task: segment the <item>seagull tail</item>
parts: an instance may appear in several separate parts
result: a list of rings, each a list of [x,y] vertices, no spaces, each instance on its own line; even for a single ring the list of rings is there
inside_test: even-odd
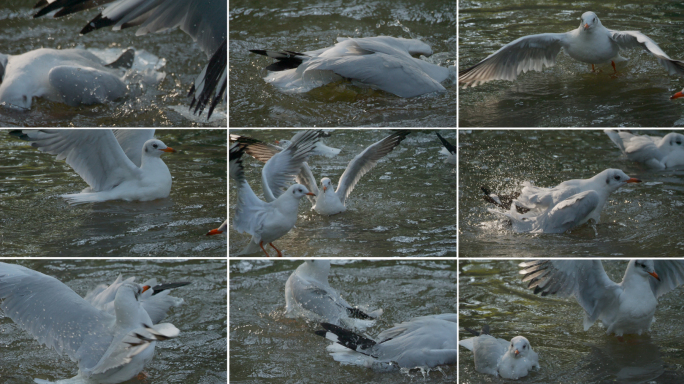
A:
[[[327,323],[321,323],[321,326],[326,330],[320,330],[315,332],[316,334],[345,347],[349,349],[372,357],[370,349],[377,344],[375,341],[362,336],[336,325]]]

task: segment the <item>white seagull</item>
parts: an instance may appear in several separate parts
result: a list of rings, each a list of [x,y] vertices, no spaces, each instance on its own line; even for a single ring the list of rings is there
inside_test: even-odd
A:
[[[380,333],[375,340],[356,334],[336,325],[325,323],[320,324],[325,330],[316,331],[316,334],[335,342],[326,348],[335,360],[343,364],[357,365],[378,370],[389,370],[399,368],[411,369],[416,368],[433,368],[441,365],[456,364],[457,358],[457,314],[441,314],[436,315],[417,317],[399,324]]]
[[[279,257],[283,254],[271,243],[288,233],[296,224],[299,202],[304,195],[313,195],[305,186],[298,184],[290,185],[284,193],[280,187],[287,187],[288,183],[293,181],[293,174],[299,171],[301,165],[307,158],[310,151],[315,147],[320,131],[301,131],[299,136],[293,139],[293,143],[288,150],[284,151],[267,162],[262,172],[264,191],[267,202],[261,201],[255,194],[245,178],[241,160],[241,156],[245,149],[239,142],[230,147],[229,162],[229,176],[238,182],[238,199],[233,220],[233,228],[240,233],[245,232],[253,236],[248,246],[239,254],[248,254],[256,252],[260,249],[268,256],[263,244],[270,244],[277,252]]]
[[[137,130],[79,129],[43,129],[41,130],[15,130],[10,133],[24,140],[30,141],[32,146],[44,152],[57,156],[57,160],[63,160],[90,186],[79,193],[62,195],[69,203],[75,204],[113,200],[146,201],[169,197],[172,181],[168,168],[160,157],[163,153],[176,151],[153,137],[154,129]]]
[[[66,353],[79,367],[78,375],[67,382],[74,383],[120,383],[134,378],[153,357],[156,342],[178,337],[180,331],[170,323],[155,324],[138,299],[143,293],[140,285],[125,282],[116,290],[112,313],[97,308],[56,279],[25,267],[0,262],[0,309],[20,327],[35,337],[38,342],[54,349],[59,353]]]
[[[606,129],[604,131],[609,137],[628,158],[629,160],[643,163],[652,168],[659,169],[671,168],[677,166],[684,165],[684,135],[674,132],[669,133],[663,137],[644,135],[635,135],[629,132]]]
[[[564,33],[547,33],[525,36],[506,45],[474,66],[459,72],[459,84],[465,88],[494,80],[515,80],[518,74],[532,70],[541,71],[545,65],[549,67],[555,65],[556,58],[561,48],[573,59],[592,65],[592,70],[595,64],[602,64],[610,62],[615,70],[615,62],[627,60],[619,56],[619,51],[624,49],[641,48],[652,54],[670,74],[684,75],[684,62],[672,59],[658,47],[656,43],[647,36],[637,31],[613,31],[604,27],[594,12],[586,12],[581,17],[580,28]]]
[[[450,164],[456,165],[456,147],[440,135],[437,131],[436,134],[440,140],[443,146],[441,153],[448,155],[444,162]]]
[[[466,328],[469,332],[473,333],[476,337],[461,340],[458,344],[473,352],[475,368],[477,372],[503,377],[501,378],[516,380],[527,375],[534,368],[539,369],[538,355],[532,348],[528,340],[522,336],[516,336],[509,342],[504,339],[492,337],[489,333],[489,327],[485,325],[480,333]]]
[[[135,54],[133,49],[126,50],[113,62],[108,64],[89,51],[82,49],[66,49],[62,50],[42,48],[17,55],[0,55],[0,104],[26,109],[30,109],[34,98],[42,98],[72,106],[96,104],[112,101],[125,96],[128,92],[124,77],[125,69],[132,66]]]
[[[684,283],[684,260],[630,260],[621,283],[614,283],[607,275],[600,260],[538,260],[520,263],[523,282],[529,282],[527,287],[544,296],[553,294],[563,297],[574,296],[585,311],[584,330],[588,330],[597,319],[606,327],[606,334],[613,333],[618,336],[625,334],[641,334],[648,331],[654,319],[654,315],[659,297],[673,290]]]
[[[362,331],[375,324],[375,319],[383,313],[382,309],[367,313],[352,306],[345,301],[334,288],[329,285],[328,278],[330,267],[330,260],[308,260],[299,266],[289,277],[285,287],[286,313],[287,317],[303,317],[313,321],[329,323],[347,328]]]
[[[524,183],[524,187],[520,193],[508,197],[486,196],[485,200],[508,210],[504,212],[488,209],[493,213],[505,216],[510,219],[513,231],[520,232],[547,233],[561,233],[592,220],[597,224],[600,218],[600,214],[610,194],[628,183],[638,183],[642,180],[630,177],[620,170],[614,169],[608,169],[589,179],[576,179],[563,182],[556,187],[548,188],[537,187],[528,182]]]
[[[338,43],[334,46],[301,53],[290,51],[249,50],[252,52],[279,60],[265,68],[269,71],[265,81],[272,84],[282,91],[288,93],[303,93],[326,84],[344,79],[350,79],[356,83],[383,90],[401,97],[412,97],[432,92],[442,92],[447,90],[440,84],[449,77],[449,69],[412,57],[412,55],[433,55],[430,46],[418,40],[382,36],[378,37],[354,38],[337,37]]]
[[[202,70],[190,90],[188,96],[192,96],[191,109],[195,107],[193,113],[202,112],[208,104],[208,119],[218,102],[226,98],[227,82],[227,0],[110,0],[40,0],[33,8],[41,8],[33,17],[39,17],[57,10],[53,17],[59,17],[113,2],[92,20],[81,31],[81,35],[97,29],[112,26],[114,30],[137,27],[136,36],[159,32],[178,27],[191,37],[199,46],[209,59],[209,63]]]

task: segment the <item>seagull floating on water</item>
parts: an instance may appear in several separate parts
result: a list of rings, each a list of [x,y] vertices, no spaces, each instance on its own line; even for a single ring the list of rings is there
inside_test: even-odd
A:
[[[356,365],[379,370],[390,370],[400,368],[412,369],[417,368],[433,368],[441,365],[456,364],[457,356],[457,314],[445,314],[417,317],[399,324],[380,333],[374,340],[354,333],[336,325],[325,323],[320,324],[325,330],[316,331],[316,334],[334,342],[327,349],[335,360],[343,364]]]
[[[605,129],[604,131],[609,137],[628,158],[629,160],[643,163],[653,168],[660,169],[671,168],[677,166],[684,165],[684,135],[674,132],[669,133],[663,137],[644,135],[635,135],[629,132]]]
[[[190,107],[194,113],[201,113],[207,105],[209,119],[215,107],[221,100],[226,98],[227,84],[227,0],[102,0],[98,1],[86,0],[40,0],[33,8],[41,8],[33,17],[39,17],[57,10],[53,17],[59,17],[112,2],[80,31],[82,35],[100,28],[112,26],[116,30],[132,27],[138,27],[136,35],[159,32],[178,27],[191,37],[199,46],[209,59],[209,63],[202,70],[188,93],[188,97],[192,96]]]
[[[516,380],[527,375],[534,368],[539,369],[538,355],[532,348],[528,340],[522,336],[516,336],[509,342],[504,339],[492,337],[489,333],[489,326],[485,325],[480,333],[467,328],[466,329],[477,337],[460,340],[458,344],[473,352],[475,368],[477,372],[503,377],[501,378]]]
[[[375,324],[375,319],[381,315],[383,311],[379,310],[367,313],[348,304],[328,282],[328,278],[330,267],[330,260],[307,260],[296,269],[287,280],[285,288],[286,314],[291,317],[304,317],[314,321],[323,322],[361,331]]]
[[[155,323],[140,300],[147,290],[129,281],[123,282],[108,293],[113,293],[113,298],[108,294],[101,294],[110,309],[97,308],[93,303],[84,299],[57,279],[18,265],[0,263],[0,309],[20,327],[35,337],[38,342],[54,349],[59,353],[65,353],[80,367],[77,376],[64,382],[84,384],[109,383],[120,383],[134,378],[153,357],[156,343],[177,337],[180,331],[170,323]],[[155,317],[160,321],[165,313],[161,317],[155,312]],[[49,382],[35,379],[40,383]]]
[[[515,80],[519,74],[530,70],[541,71],[544,66],[550,67],[554,65],[561,48],[573,59],[592,65],[592,70],[595,64],[611,63],[615,71],[615,62],[626,61],[619,54],[619,50],[641,48],[653,55],[670,74],[684,75],[684,62],[672,59],[649,37],[637,31],[616,31],[605,28],[594,12],[586,12],[581,17],[580,28],[564,33],[547,33],[531,35],[520,38],[506,45],[474,66],[459,72],[459,84],[465,88],[494,80]]]
[[[355,38],[337,37],[338,43],[334,46],[301,53],[289,51],[249,50],[252,52],[279,60],[265,68],[270,71],[264,80],[286,93],[303,93],[326,84],[344,79],[350,79],[355,83],[383,90],[401,97],[413,97],[432,92],[443,92],[447,90],[440,83],[449,78],[449,69],[412,57],[412,55],[433,55],[430,46],[419,40],[381,36],[377,37]]]
[[[528,282],[528,288],[544,296],[552,294],[562,297],[574,296],[585,311],[584,330],[588,330],[598,319],[606,328],[606,334],[614,334],[618,336],[625,334],[640,334],[648,332],[653,321],[659,297],[673,290],[684,283],[684,260],[630,260],[621,283],[615,283],[607,275],[600,260],[536,260],[520,263],[523,282]]]
[[[153,138],[155,129],[134,130],[118,129],[114,130],[104,129],[44,129],[40,130],[14,130],[9,133],[30,142],[32,146],[44,152],[57,156],[57,160],[64,160],[90,186],[79,193],[62,195],[69,203],[76,204],[113,200],[148,201],[168,197],[171,189],[172,179],[167,166],[160,158],[162,154],[176,151],[159,140]]]
[[[489,209],[490,212],[504,216],[510,219],[513,231],[520,232],[547,233],[561,233],[592,220],[598,224],[600,217],[600,213],[611,193],[628,183],[637,183],[642,181],[628,176],[622,171],[615,169],[608,169],[589,179],[576,179],[563,182],[555,187],[549,188],[537,187],[528,182],[523,183],[524,187],[520,193],[507,198],[501,198],[496,195],[485,196],[485,200],[507,210],[506,212]]]

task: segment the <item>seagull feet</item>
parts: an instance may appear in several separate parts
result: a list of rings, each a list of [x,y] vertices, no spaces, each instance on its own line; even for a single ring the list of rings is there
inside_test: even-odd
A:
[[[149,376],[146,372],[142,371],[136,376],[136,378],[138,381],[147,382],[149,377]]]
[[[279,257],[283,257],[283,256],[282,252],[275,247],[272,243],[269,243],[270,246],[277,251],[277,256]],[[263,246],[263,241],[259,241],[261,242],[259,244],[262,250],[266,255],[267,257],[271,257],[270,256]]]
[[[271,243],[268,244],[277,251],[278,257],[283,257],[283,256],[280,250],[279,250]]]

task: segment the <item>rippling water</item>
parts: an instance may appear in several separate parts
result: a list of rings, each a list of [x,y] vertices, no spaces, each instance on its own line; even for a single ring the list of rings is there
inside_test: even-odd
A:
[[[125,260],[117,259],[80,261],[66,260],[32,260],[10,261],[57,278],[82,296],[100,284],[111,284],[120,273],[125,278],[134,276],[139,283],[156,276],[159,282],[190,281],[190,285],[173,290],[172,295],[184,299],[184,304],[171,310],[163,321],[174,324],[181,332],[179,338],[157,344],[154,358],[144,369],[150,383],[197,383],[210,384],[227,383],[226,345],[227,331],[226,301],[227,289],[225,260],[209,260],[182,261],[176,260]],[[72,378],[78,371],[77,365],[66,356],[60,356],[54,350],[43,347],[29,334],[16,326],[9,317],[0,317],[0,381],[6,384],[18,384],[33,383],[33,378],[53,380]],[[134,379],[126,383],[140,382]]]
[[[275,260],[232,260],[230,264],[230,383],[237,383],[415,383],[454,383],[456,379],[456,366],[443,366],[441,372],[432,370],[426,379],[416,369],[409,374],[398,372],[377,372],[357,366],[342,366],[324,351],[329,342],[314,334],[318,324],[300,319],[284,318],[284,287],[288,277],[302,261]],[[443,313],[454,313],[456,309],[456,282],[455,261],[360,261],[332,260],[329,282],[350,304],[373,309],[382,308],[384,312],[376,324],[366,332],[373,336],[397,323],[419,316]]]
[[[169,32],[135,36],[135,28],[115,32],[108,28],[104,28],[79,37],[79,31],[99,13],[94,9],[55,19],[49,16],[33,19],[35,11],[31,8],[39,0],[4,0],[0,6],[0,53],[16,55],[40,48],[50,48],[61,49],[82,47],[96,49],[132,47],[139,50],[143,49],[168,61],[161,71],[166,72],[166,78],[156,87],[146,89],[141,95],[133,97],[129,96],[107,104],[73,107],[40,99],[35,102],[30,111],[20,111],[0,106],[0,126],[76,126],[93,127],[98,126],[143,127],[166,126],[227,126],[225,103],[219,104],[210,122],[206,121],[206,110],[201,117],[187,118],[171,108],[190,105],[186,95],[192,84],[208,61],[207,57],[189,35],[177,29]],[[130,89],[135,94],[140,93],[133,84]]]
[[[668,127],[684,125],[684,107],[681,102],[669,100],[669,96],[682,89],[684,81],[680,76],[669,75],[653,56],[640,49],[619,52],[629,60],[621,70],[618,78],[611,78],[612,66],[602,67],[602,73],[592,73],[590,65],[579,62],[561,52],[555,67],[519,75],[516,81],[496,81],[459,91],[459,126],[487,127],[538,126]],[[684,37],[681,33],[681,24],[684,20],[684,6],[678,2],[660,2],[616,1],[608,3],[594,0],[571,5],[565,1],[545,1],[542,6],[536,1],[524,0],[513,3],[499,0],[459,1],[459,71],[470,67],[513,40],[527,35],[551,32],[563,33],[578,28],[580,15],[587,10],[595,12],[605,27],[615,30],[637,30],[649,36],[673,59],[684,59]]]
[[[375,126],[456,127],[456,85],[445,85],[447,92],[410,98],[401,98],[391,94],[349,86],[340,88],[322,87],[305,94],[284,94],[263,80],[265,73],[263,69],[273,60],[249,52],[250,49],[285,49],[301,52],[332,46],[337,37],[364,37],[384,35],[388,36],[420,39],[432,47],[432,51],[445,56],[438,61],[442,65],[454,65],[456,54],[456,2],[449,0],[423,2],[414,0],[402,1],[352,1],[331,3],[314,0],[291,2],[254,0],[230,1],[230,127],[259,126],[269,127],[278,126]]]
[[[0,256],[97,257],[146,256],[199,257],[213,256],[226,257],[226,235],[204,236],[207,231],[220,225],[226,219],[226,130],[213,130],[157,130],[156,137],[179,152],[161,156],[172,174],[173,182],[170,197],[149,202],[134,202],[116,201],[70,206],[58,195],[78,192],[88,186],[64,161],[57,161],[54,156],[38,151],[26,142],[9,135],[7,130],[0,130],[0,152],[3,156],[0,172]]]
[[[300,202],[299,217],[295,228],[274,243],[286,256],[317,257],[330,256],[355,257],[456,256],[455,219],[456,193],[455,166],[442,163],[445,157],[438,152],[442,147],[433,129],[412,132],[406,139],[361,179],[347,199],[347,212],[331,216],[322,216],[311,210],[311,203],[305,199]],[[315,178],[330,177],[336,187],[350,160],[370,145],[386,137],[390,132],[386,130],[335,130],[324,141],[326,145],[343,150],[335,158],[314,157],[308,162]],[[232,227],[233,210],[237,200],[236,190],[232,189],[229,198],[231,227],[229,231],[231,255],[239,252],[250,242],[251,236],[237,233]],[[231,130],[231,132],[269,142],[292,137],[296,131],[274,130]],[[244,161],[248,182],[257,195],[262,197],[261,176],[263,164],[251,158]],[[455,130],[442,130],[441,135],[455,144]]]
[[[684,202],[683,169],[656,171],[627,160],[602,130],[517,131],[487,131],[461,131],[459,138],[459,211],[460,257],[542,257],[575,256],[608,257],[640,257],[681,256],[684,245],[681,241],[681,217],[679,213]],[[563,234],[532,234],[511,232],[494,214],[488,212],[489,204],[483,200],[480,186],[485,185],[500,193],[519,191],[523,182],[532,180],[537,186],[550,187],[566,180],[591,177],[608,168],[621,169],[630,176],[642,179],[642,183],[622,187],[610,196],[601,214],[601,220],[595,231],[590,225],[584,225]],[[665,135],[667,131],[641,131],[655,135]]]
[[[529,339],[532,347],[539,355],[541,369],[516,382],[533,383],[679,383],[684,381],[684,355],[682,351],[681,340],[684,335],[684,327],[681,321],[681,308],[684,303],[680,288],[660,298],[651,332],[647,335],[625,337],[626,342],[619,342],[616,337],[605,335],[605,330],[594,324],[586,333],[582,326],[584,311],[574,299],[563,299],[550,296],[545,298],[532,294],[521,281],[517,264],[521,261],[504,261],[500,260],[470,261],[460,260],[459,265],[459,338],[472,337],[463,327],[479,330],[485,322],[490,325],[492,335],[509,340],[516,335],[522,335]],[[472,384],[479,383],[500,383],[501,379],[475,372],[472,352],[460,347],[459,382]],[[604,261],[606,272],[613,281],[621,281],[627,261]]]

